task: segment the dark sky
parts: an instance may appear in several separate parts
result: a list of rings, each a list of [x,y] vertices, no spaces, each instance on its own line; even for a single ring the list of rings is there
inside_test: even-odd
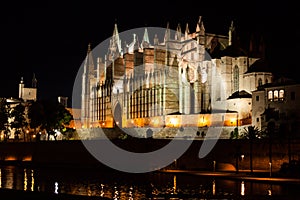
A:
[[[118,1],[98,1],[47,1],[43,0],[34,2],[30,1],[12,1],[1,6],[0,16],[1,36],[0,44],[1,48],[0,97],[17,97],[19,80],[23,76],[27,86],[31,85],[32,74],[35,73],[38,83],[38,99],[50,98],[55,99],[58,95],[67,96],[71,99],[74,80],[78,70],[85,57],[88,43],[91,42],[95,46],[112,35],[114,23],[117,22],[120,32],[135,28],[147,26],[164,28],[169,21],[171,29],[175,29],[179,22],[182,26],[183,31],[188,21],[190,28],[190,32],[194,31],[199,15],[203,16],[204,23],[207,33],[227,34],[231,19],[235,24],[242,37],[247,37],[252,33],[264,35],[267,46],[267,54],[277,72],[294,78],[298,75],[290,70],[299,67],[298,57],[299,49],[299,22],[300,16],[296,6],[287,1],[269,4],[262,1],[237,1],[237,5],[230,1],[163,1]]]

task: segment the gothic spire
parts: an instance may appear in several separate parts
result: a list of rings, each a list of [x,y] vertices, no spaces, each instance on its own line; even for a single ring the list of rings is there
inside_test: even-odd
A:
[[[140,45],[138,37],[138,35],[134,34],[134,42],[135,40],[134,46],[134,50],[139,50]]]
[[[170,33],[169,22],[167,22],[167,25],[164,38],[164,42],[168,41],[170,38]]]
[[[115,23],[112,37],[110,41],[110,46],[109,50],[110,52],[110,56],[115,56],[122,55],[121,41],[119,35],[117,24],[118,23]],[[113,59],[112,57],[111,59]]]
[[[85,61],[84,68],[85,73],[93,73],[94,67],[93,57],[91,47],[91,43],[89,43],[88,46],[87,53]]]
[[[189,29],[188,23],[186,23],[185,35],[185,39],[187,39],[190,32]]]
[[[204,23],[205,22],[201,21],[200,30],[200,31],[202,35],[205,31]]]
[[[229,38],[229,46],[232,45],[233,40],[235,36],[234,37],[235,31],[235,27],[233,23],[233,21],[231,21],[231,25],[230,25],[228,34]]]
[[[33,73],[32,84],[32,88],[36,88],[37,86],[37,80],[35,76],[35,73]]]
[[[150,43],[149,40],[149,38],[147,29],[146,27],[144,33],[143,37],[143,41]]]
[[[259,47],[259,53],[262,59],[265,59],[265,43],[262,35],[260,40]]]
[[[148,33],[148,31],[146,27],[144,33],[143,38],[141,43],[141,47],[142,49],[145,48],[149,47],[150,43]]]
[[[89,54],[91,51],[91,43],[88,44],[87,54]]]
[[[255,41],[255,37],[253,36],[256,36],[252,33],[250,37],[249,44],[249,48],[248,53],[249,57],[256,57],[257,55],[257,48],[256,50],[257,45]]]
[[[200,32],[201,22],[202,22],[201,19],[202,21],[202,16],[199,16],[199,19],[196,26],[196,31],[197,33]]]
[[[179,40],[180,42],[181,38],[181,35],[182,33],[180,24],[179,22],[176,30],[175,40]]]

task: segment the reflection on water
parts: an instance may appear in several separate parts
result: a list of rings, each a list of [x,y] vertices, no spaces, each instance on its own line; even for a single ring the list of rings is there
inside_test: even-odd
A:
[[[55,185],[54,193],[57,194],[58,194],[58,183],[56,181],[54,185]]]
[[[34,191],[34,170],[32,169],[26,169],[22,170],[24,171],[24,183],[23,187],[24,191]]]
[[[245,185],[243,180],[241,183],[241,195],[244,196],[245,194]]]
[[[216,193],[216,187],[215,180],[213,180],[212,189],[212,194],[215,195]]]
[[[209,178],[197,176],[179,174],[175,175],[173,174],[153,173],[138,174],[101,172],[100,170],[64,169],[28,168],[24,168],[16,166],[2,166],[0,169],[0,188],[15,189],[29,191],[44,191],[56,193],[63,193],[92,196],[98,196],[107,197],[116,200],[132,200],[147,199],[150,197],[155,197],[159,198],[170,197],[176,195],[184,197],[188,196],[194,199],[200,199],[201,195],[210,195],[214,196],[223,195],[233,196],[261,195],[265,196],[272,195],[285,195],[293,193],[299,193],[298,189],[299,185],[290,185],[270,184],[254,182]]]

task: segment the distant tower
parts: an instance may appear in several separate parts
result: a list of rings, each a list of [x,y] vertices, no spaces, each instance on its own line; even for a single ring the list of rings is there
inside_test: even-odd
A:
[[[261,36],[260,42],[259,45],[259,49],[258,50],[261,58],[264,59],[265,59],[265,42],[263,37]]]
[[[25,87],[24,81],[22,76],[21,79],[21,80],[19,84],[19,98],[24,100],[25,101],[36,101],[37,99],[37,93],[36,82],[37,82],[34,74],[33,78],[32,87]]]
[[[23,93],[24,83],[23,78],[22,76],[19,84],[19,98],[21,99],[23,97]]]
[[[235,28],[233,22],[234,21],[231,21],[231,25],[230,25],[228,34],[229,38],[228,46],[229,44],[229,46],[232,45],[233,40],[234,38]]]
[[[37,86],[37,80],[35,76],[35,73],[33,73],[32,84],[32,88],[36,88]]]

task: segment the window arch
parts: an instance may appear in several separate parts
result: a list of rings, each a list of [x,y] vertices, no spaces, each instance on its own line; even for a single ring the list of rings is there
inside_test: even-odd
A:
[[[262,79],[260,77],[258,80],[258,86],[261,86],[262,84]]]
[[[268,100],[271,101],[273,100],[273,93],[274,92],[270,91],[268,93]]]
[[[284,90],[282,89],[280,90],[279,91],[279,100],[282,101],[284,100]]]
[[[238,91],[239,89],[239,69],[237,65],[235,65],[233,73],[233,77],[234,81],[233,79],[234,83],[234,91]]]
[[[275,90],[274,93],[274,101],[278,101],[279,93],[278,95],[278,90]]]

